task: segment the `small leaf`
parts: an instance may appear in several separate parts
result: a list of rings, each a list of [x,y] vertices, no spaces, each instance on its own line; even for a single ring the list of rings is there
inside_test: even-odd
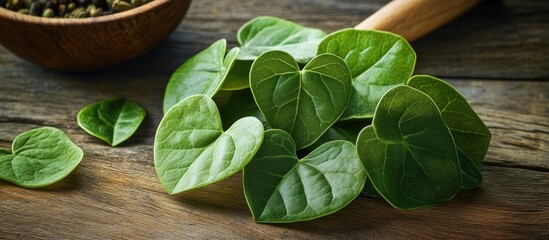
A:
[[[320,44],[318,48],[317,54],[331,53],[343,58],[349,67],[352,75],[352,81],[353,89],[351,99],[348,107],[341,119],[343,120],[365,118],[371,118],[379,101],[386,91],[398,85],[404,85],[414,70],[416,59],[416,55],[413,49],[405,39],[397,35],[388,32],[368,30],[345,29],[333,33],[326,37]]]
[[[297,62],[287,53],[280,51],[271,51],[263,54],[253,63],[250,75],[250,86],[258,107],[271,127],[278,128],[290,133],[296,142],[299,150],[313,143],[332,125],[337,121],[347,106],[351,92],[351,78],[348,68],[341,58],[331,54],[325,54],[317,56],[300,71]]]
[[[407,86],[398,86],[388,91],[380,101],[373,119],[373,124],[365,128],[360,132],[357,142],[358,153],[375,188],[390,204],[399,209],[411,209],[424,207],[449,201],[459,191],[462,181],[460,164],[456,147],[450,131],[444,122],[437,107],[430,97],[419,91]]]
[[[50,127],[43,127],[28,131],[16,137],[12,145],[13,154],[3,150],[0,156],[0,178],[23,187],[34,188],[50,185],[62,179],[72,172],[78,165],[83,157],[83,151],[70,140],[61,130]]]
[[[226,48],[226,39],[221,39],[212,44],[211,46],[189,59],[174,72],[166,88],[164,99],[164,104],[163,109],[165,113],[174,105],[180,101],[192,95],[199,94],[204,94],[213,97],[221,87],[223,83],[234,63],[239,51],[239,48],[232,48],[225,56]]]
[[[491,137],[491,133],[484,123],[471,107],[462,95],[453,87],[444,81],[434,77],[425,75],[418,75],[413,77],[409,80],[408,85],[421,91],[430,96],[439,108],[444,121],[451,131],[457,146],[466,155],[478,166],[483,161],[488,149]]]
[[[242,26],[237,33],[238,40],[241,45],[241,51],[238,56],[238,60],[254,60],[260,55],[265,52],[273,50],[278,50],[287,52],[295,58],[299,63],[306,63],[312,59],[316,54],[316,49],[318,45],[327,34],[319,29],[307,28],[289,21],[273,17],[264,16],[253,19]]]
[[[185,99],[174,106],[166,113],[159,126],[156,134],[154,146],[154,158],[156,171],[166,191],[170,194],[175,194],[204,186],[220,181],[234,174],[244,167],[252,158],[260,146],[263,138],[263,126],[260,121],[253,117],[242,118],[234,123],[227,131],[223,131],[221,121],[217,107],[211,98],[205,95],[195,95]]]
[[[463,96],[454,88],[444,81],[434,77],[425,75],[418,75],[412,77],[407,84],[423,92],[431,97],[440,110],[443,120],[449,128],[454,138],[454,140],[459,151],[460,162],[462,167],[464,180],[463,185],[463,189],[472,189],[478,186],[482,181],[482,176],[478,167],[483,160],[487,152],[492,135],[484,123],[467,102]]]
[[[133,101],[122,99],[113,99],[94,103],[85,107],[78,113],[77,120],[80,127],[89,134],[102,140],[114,147],[123,142],[132,136],[138,128],[146,115],[146,111],[140,105]]]
[[[355,147],[352,143],[345,141],[335,141],[326,143],[303,158],[299,160],[296,155],[296,146],[291,136],[287,133],[279,129],[265,130],[265,137],[261,147],[253,159],[244,169],[243,178],[245,196],[255,221],[260,222],[278,223],[304,221],[328,215],[337,211],[344,207],[357,197],[364,185],[366,178],[366,173],[362,164],[358,158]]]
[[[222,91],[233,91],[245,89],[249,88],[249,75],[251,67],[253,61],[235,61],[235,62],[221,88]]]

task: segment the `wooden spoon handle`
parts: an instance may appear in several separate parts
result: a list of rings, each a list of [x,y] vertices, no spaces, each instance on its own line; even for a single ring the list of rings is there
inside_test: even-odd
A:
[[[443,0],[394,0],[386,5],[375,13],[356,26],[355,29],[372,29],[388,31],[398,34],[402,36],[410,42],[425,35],[458,16],[477,4],[481,0],[451,0],[447,1]]]

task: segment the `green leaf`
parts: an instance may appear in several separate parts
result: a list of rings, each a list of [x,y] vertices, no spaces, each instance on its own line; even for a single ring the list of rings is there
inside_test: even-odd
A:
[[[392,206],[401,209],[411,209],[424,207],[449,201],[459,191],[462,181],[461,170],[456,147],[450,131],[444,122],[436,105],[429,96],[408,86],[398,86],[388,91],[380,101],[375,114],[372,125],[365,128],[360,132],[357,142],[358,153],[375,188]]]
[[[11,155],[11,154],[8,150],[2,149],[0,149],[0,157],[6,155]]]
[[[226,50],[226,39],[221,39],[212,44],[211,46],[189,59],[174,72],[166,88],[164,99],[164,104],[163,109],[165,114],[173,105],[192,95],[199,94],[204,94],[213,97],[221,87],[230,70],[234,63],[239,51],[239,48],[232,48],[225,56]]]
[[[379,101],[386,91],[396,86],[405,84],[408,79],[411,75],[414,69],[416,60],[416,55],[413,49],[405,39],[397,35],[387,32],[368,30],[345,29],[333,33],[326,37],[320,44],[318,48],[317,54],[330,53],[340,56],[346,62],[350,69],[352,76],[353,91],[349,105],[346,111],[342,116],[342,120],[350,119],[371,118]]]
[[[260,222],[278,223],[304,221],[328,215],[337,211],[344,207],[357,197],[364,185],[366,178],[366,173],[362,164],[358,158],[355,147],[352,143],[345,141],[335,141],[326,143],[303,158],[299,160],[296,155],[296,146],[291,136],[287,133],[278,129],[266,130],[263,144],[253,159],[244,169],[243,176],[245,196],[255,221]]]
[[[62,179],[72,172],[78,165],[83,157],[83,151],[71,141],[69,137],[60,130],[52,127],[42,127],[25,132],[16,137],[12,145],[12,153],[3,150],[0,156],[0,178],[23,187],[34,188],[50,185]]]
[[[307,28],[289,21],[273,17],[264,16],[253,19],[242,26],[237,33],[238,41],[241,45],[241,51],[238,56],[238,60],[254,60],[260,55],[265,52],[273,50],[279,50],[287,52],[295,58],[299,63],[306,63],[312,59],[316,54],[316,49],[318,45],[327,34],[319,29]]]
[[[443,120],[449,128],[453,136],[457,147],[460,152],[460,162],[462,165],[464,179],[469,179],[470,181],[464,181],[464,189],[471,189],[476,187],[483,181],[478,167],[483,160],[487,152],[492,135],[484,123],[471,107],[462,95],[453,87],[444,81],[434,77],[425,75],[418,75],[413,77],[409,80],[408,85],[423,92],[431,97],[440,110]]]
[[[138,128],[146,115],[145,109],[135,102],[133,101],[122,99],[112,99],[94,103],[85,107],[78,113],[77,120],[80,127],[89,134],[98,138],[108,143],[113,147],[123,142],[132,136]]]
[[[235,61],[235,62],[221,88],[221,90],[226,91],[233,91],[245,89],[249,88],[249,75],[251,67],[253,61]]]
[[[408,85],[421,91],[430,96],[439,108],[444,121],[451,131],[457,146],[475,163],[478,165],[483,161],[488,149],[491,137],[491,133],[484,123],[471,107],[462,95],[453,87],[444,81],[434,77],[425,75],[418,75],[413,77],[409,80]]]
[[[300,71],[297,62],[287,53],[280,51],[271,51],[263,54],[253,63],[250,75],[250,86],[256,102],[268,123],[274,128],[278,128],[290,133],[296,142],[299,150],[313,143],[332,125],[337,121],[347,106],[351,92],[351,78],[348,68],[341,58],[331,54],[325,54],[317,56]]]
[[[228,100],[226,105],[222,108],[220,108],[220,113],[223,125],[223,126],[228,127],[241,118],[250,116],[255,117],[260,120],[263,124],[265,129],[269,129],[271,128],[265,119],[263,115],[257,106],[255,102],[252,94],[249,88],[242,90],[232,92]]]
[[[166,191],[170,194],[175,194],[204,186],[224,179],[234,174],[244,167],[252,158],[260,146],[263,138],[263,126],[260,121],[253,117],[242,118],[234,123],[227,131],[223,130],[218,110],[213,100],[205,95],[194,95],[185,99],[171,108],[161,121],[156,134],[154,146],[154,159],[156,171]]]

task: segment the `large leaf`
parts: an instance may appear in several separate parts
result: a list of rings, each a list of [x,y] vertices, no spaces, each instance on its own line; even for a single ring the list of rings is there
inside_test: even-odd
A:
[[[457,146],[460,151],[460,161],[462,166],[464,179],[468,179],[471,181],[464,181],[463,188],[468,189],[474,188],[480,184],[482,180],[478,167],[484,158],[487,152],[492,135],[484,123],[471,107],[465,99],[454,87],[440,79],[430,76],[422,75],[418,75],[412,77],[407,84],[423,92],[431,97],[440,110],[442,117],[444,121],[451,131]],[[473,163],[468,164],[469,160]]]
[[[257,222],[269,222],[274,223],[304,221],[324,216],[337,211],[355,199],[362,189],[366,178],[366,173],[362,164],[358,158],[355,147],[352,143],[345,141],[335,141],[326,143],[303,158],[299,160],[296,155],[296,146],[291,136],[287,133],[278,129],[265,130],[265,138],[261,147],[253,159],[244,169],[243,178],[245,196],[253,216]]]
[[[146,114],[145,109],[135,102],[133,101],[122,99],[112,99],[94,103],[85,107],[78,113],[77,120],[80,127],[88,133],[106,142],[112,146],[116,146],[126,140],[133,135],[140,125]]]
[[[321,40],[326,36],[326,33],[318,29],[307,28],[289,21],[273,17],[264,16],[253,19],[242,26],[239,30],[237,35],[239,43],[241,44],[241,51],[238,56],[238,60],[254,60],[260,55],[265,52],[273,50],[279,50],[287,52],[293,56],[299,63],[306,63],[312,59],[316,54],[316,49]]]
[[[166,191],[170,194],[175,194],[207,185],[229,177],[244,167],[252,158],[260,146],[263,138],[263,126],[261,122],[253,117],[242,118],[234,123],[227,131],[223,131],[221,121],[217,107],[211,98],[205,95],[195,95],[185,99],[171,108],[161,121],[156,134],[154,146],[154,158],[156,171]]]
[[[12,153],[3,150],[0,156],[0,178],[24,187],[31,188],[41,187],[50,185],[62,179],[73,171],[78,165],[83,157],[83,151],[70,140],[61,130],[50,127],[43,127],[28,131],[16,137],[12,145]]]
[[[367,30],[344,29],[331,34],[322,41],[318,48],[318,54],[327,53],[331,53],[339,56],[344,59],[351,71],[352,77],[353,90],[350,103],[341,119],[371,118],[379,101],[386,91],[396,86],[405,84],[408,79],[411,75],[415,67],[416,55],[413,49],[405,39],[397,35],[387,32]]]
[[[271,51],[263,54],[253,63],[250,75],[250,86],[256,102],[263,115],[271,127],[278,128],[290,133],[296,142],[298,149],[303,148],[315,142],[331,125],[337,121],[347,106],[351,92],[351,78],[348,68],[341,58],[331,54],[325,54],[317,56],[300,71],[298,64],[289,54],[281,51]]]
[[[430,97],[419,91],[407,86],[398,86],[387,92],[380,102],[376,110],[372,125],[365,128],[360,132],[357,142],[358,153],[375,188],[390,204],[399,209],[413,209],[441,203],[448,201],[459,191],[462,181],[461,170],[456,147],[450,131],[444,122],[437,107]]]
[[[165,114],[171,107],[187,97],[197,94],[204,94],[212,97],[221,87],[225,79],[234,63],[239,51],[239,48],[233,48],[226,55],[226,40],[222,39],[213,43],[211,46],[189,59],[174,72],[166,88],[164,100],[163,110]]]

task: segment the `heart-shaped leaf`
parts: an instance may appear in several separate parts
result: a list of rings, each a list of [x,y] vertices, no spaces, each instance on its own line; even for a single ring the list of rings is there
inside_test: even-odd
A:
[[[443,120],[450,129],[458,148],[462,150],[465,155],[477,165],[483,161],[488,149],[491,137],[491,133],[484,123],[471,107],[462,95],[453,87],[444,81],[431,76],[422,75],[418,75],[413,77],[409,80],[408,85],[421,91],[431,97],[440,110]]]
[[[443,120],[450,129],[459,152],[460,161],[462,170],[463,180],[462,188],[467,189],[472,189],[477,187],[482,181],[482,176],[478,167],[484,158],[487,152],[492,135],[484,123],[467,102],[463,96],[453,87],[444,81],[434,77],[425,75],[418,75],[413,77],[408,81],[408,85],[421,91],[431,97],[440,110]]]
[[[114,147],[126,140],[133,135],[140,125],[146,114],[145,109],[135,102],[133,101],[122,99],[112,99],[94,103],[85,107],[78,113],[77,120],[80,127],[89,134],[102,140]]]
[[[83,157],[83,151],[70,140],[61,130],[49,127],[42,127],[25,132],[15,138],[12,145],[12,153],[3,150],[0,154],[0,179],[2,179],[27,188],[35,188],[50,185],[62,179],[72,172],[78,165]]]
[[[279,50],[287,52],[295,58],[299,63],[306,63],[312,59],[316,54],[316,49],[318,45],[327,34],[319,29],[307,28],[289,21],[273,17],[264,16],[253,19],[241,27],[237,34],[239,43],[241,44],[241,51],[238,56],[238,60],[254,60],[260,55],[265,52],[273,50]]]
[[[373,119],[373,124],[365,128],[360,132],[357,142],[358,153],[375,188],[390,204],[399,209],[413,209],[441,203],[450,200],[459,190],[462,182],[460,165],[457,150],[451,132],[445,124],[436,105],[429,96],[417,90],[407,86],[398,86],[388,91],[380,101]]]
[[[244,167],[252,158],[261,145],[264,130],[261,122],[253,117],[242,118],[234,123],[227,131],[223,131],[222,125],[218,110],[213,100],[205,95],[195,95],[187,98],[174,106],[166,113],[159,126],[155,137],[154,150],[154,158],[156,171],[166,191],[170,194],[175,194],[207,185],[224,179],[234,174]]]
[[[250,75],[250,86],[256,102],[263,115],[271,127],[278,128],[290,133],[294,139],[299,150],[313,143],[331,126],[336,122],[343,113],[349,102],[351,91],[351,79],[349,69],[340,57],[330,54],[325,54],[317,56],[300,71],[298,64],[289,54],[281,51],[271,51],[263,54],[253,63]]]
[[[351,143],[346,141],[335,141],[326,143],[303,158],[299,160],[296,155],[296,147],[291,135],[279,129],[266,130],[263,144],[253,159],[244,169],[243,176],[245,196],[255,221],[275,223],[303,221],[318,218],[335,212],[344,207],[359,195],[366,179],[366,173],[362,164],[357,155],[355,146]]]
[[[213,43],[211,46],[189,59],[174,72],[166,88],[164,99],[164,104],[163,109],[165,114],[173,105],[192,95],[199,94],[204,94],[213,97],[221,87],[223,83],[234,63],[239,51],[239,48],[233,48],[226,55],[226,40],[222,39]]]
[[[405,84],[408,79],[411,75],[414,69],[416,60],[416,55],[413,49],[405,39],[397,35],[387,32],[367,30],[344,29],[331,34],[324,39],[320,44],[318,48],[317,54],[330,53],[337,55],[344,59],[351,71],[352,77],[353,91],[349,105],[342,117],[342,120],[348,119],[367,118],[371,118],[379,101],[386,91],[396,86]]]

